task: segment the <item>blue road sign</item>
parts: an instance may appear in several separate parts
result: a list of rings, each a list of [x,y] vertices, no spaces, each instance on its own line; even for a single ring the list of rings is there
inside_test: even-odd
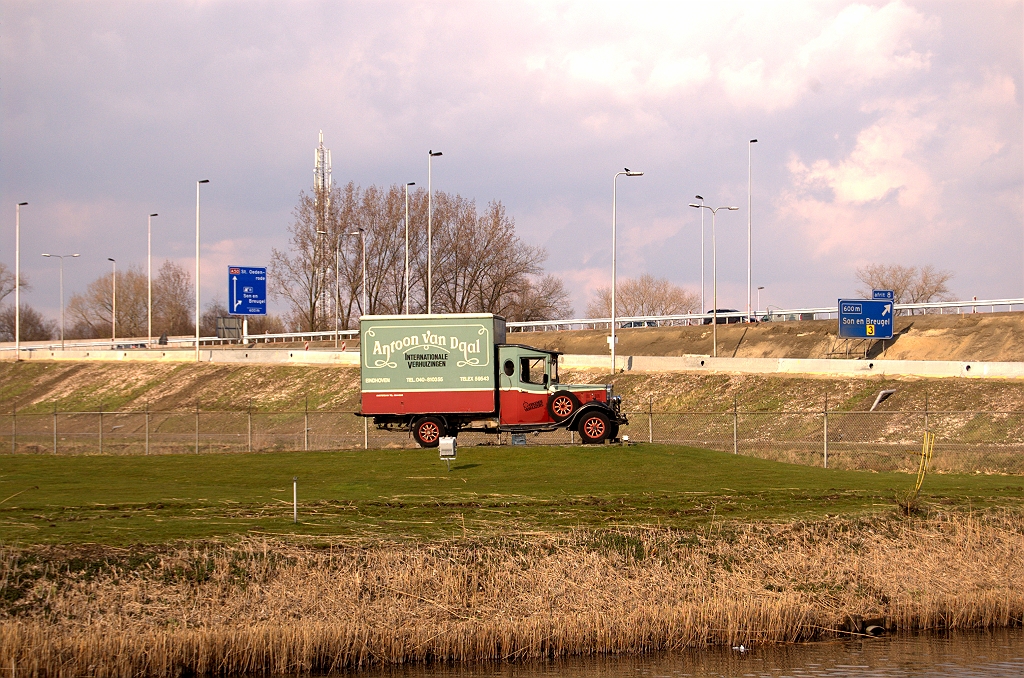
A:
[[[893,302],[878,300],[847,300],[839,299],[838,303],[839,307],[839,337],[846,338],[888,339],[893,338]]]
[[[229,266],[228,275],[228,287],[229,313],[233,315],[267,315],[266,268],[262,267]]]
[[[894,301],[894,290],[887,290],[873,289],[872,292],[872,300],[885,300]]]

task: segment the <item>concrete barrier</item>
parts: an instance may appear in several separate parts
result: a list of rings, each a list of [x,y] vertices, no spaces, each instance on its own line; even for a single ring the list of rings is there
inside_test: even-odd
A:
[[[704,355],[686,355],[682,356],[617,356],[616,366],[620,371],[651,372],[719,372],[757,374],[800,374],[842,376],[896,376],[1002,378],[1017,379],[1024,378],[1024,362],[971,362],[949,361],[797,359],[791,358],[714,358]],[[562,355],[559,365],[564,369],[609,369],[610,355]]]
[[[752,374],[800,374],[842,376],[897,376],[1024,379],[1024,362],[969,362],[947,361],[795,359],[789,358],[714,358],[704,355],[678,356],[617,356],[617,367],[622,372],[718,372]],[[359,352],[353,351],[282,349],[224,349],[200,350],[200,362],[216,364],[271,364],[359,366]],[[42,350],[22,349],[19,357],[24,361],[129,362],[156,362],[183,363],[196,362],[194,349],[148,350]],[[560,359],[561,369],[609,369],[610,355],[563,355]],[[0,353],[0,360],[13,361],[15,352]]]
[[[279,364],[359,366],[359,352],[352,351],[280,349],[201,349],[199,353],[200,362],[218,364]],[[21,349],[19,358],[24,361],[36,361],[43,360],[89,362],[153,362],[186,363],[195,362],[195,349],[172,350],[39,350]],[[0,354],[2,360],[13,361],[16,355],[13,351]]]

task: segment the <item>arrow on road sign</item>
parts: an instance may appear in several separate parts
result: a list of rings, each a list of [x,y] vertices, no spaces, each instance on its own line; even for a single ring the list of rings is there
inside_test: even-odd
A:
[[[235,311],[242,302],[237,299],[237,276],[233,276],[232,281],[233,279],[233,300],[234,304],[232,310]]]
[[[882,316],[884,316],[888,315],[891,309],[891,305],[887,304],[883,307]]]

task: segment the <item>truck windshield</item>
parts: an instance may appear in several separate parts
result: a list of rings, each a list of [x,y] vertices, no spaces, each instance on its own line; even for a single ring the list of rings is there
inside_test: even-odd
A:
[[[544,385],[545,369],[545,358],[529,358],[525,357],[521,359],[521,365],[520,382],[525,383],[539,385]]]

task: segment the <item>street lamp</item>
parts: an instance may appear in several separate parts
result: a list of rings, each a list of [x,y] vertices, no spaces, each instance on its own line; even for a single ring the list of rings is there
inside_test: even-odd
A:
[[[443,156],[442,152],[435,152],[429,149],[428,154],[428,250],[427,283],[427,313],[432,314],[432,166],[431,162],[433,157]]]
[[[404,275],[405,293],[405,314],[409,315],[409,267],[410,263],[409,254],[409,187],[415,185],[415,182],[409,182],[405,184],[405,271]]]
[[[615,329],[616,303],[616,220],[617,213],[616,198],[616,184],[618,175],[625,175],[629,177],[643,176],[643,172],[634,171],[624,168],[624,171],[616,173],[613,177],[613,210],[612,233],[612,275],[611,298],[611,339],[610,337],[612,374],[615,373],[616,365],[615,361],[616,353],[615,349],[616,341]]]
[[[114,348],[116,341],[116,260],[108,257],[108,261],[112,262],[112,348]]]
[[[753,143],[757,143],[758,139],[751,139],[748,143],[748,243],[747,290],[747,322],[750,318],[751,284],[751,189],[751,149]]]
[[[195,359],[198,363],[200,359],[199,353],[200,337],[200,184],[209,183],[209,180],[198,180],[196,186],[197,190],[196,211],[196,268],[195,291],[196,298],[195,303]]]
[[[59,276],[60,286],[61,327],[61,349],[64,350],[65,332],[65,319],[64,302],[63,279],[63,259],[66,257],[75,258],[81,255],[77,253],[69,255],[56,255],[45,253],[41,255],[48,258],[55,257],[60,259],[60,272]]]
[[[357,235],[361,237],[362,251],[362,282],[363,302],[361,315],[366,315],[368,310],[367,301],[366,272],[366,258],[365,235],[365,230],[361,227],[354,232],[346,233],[346,235],[353,236]]]
[[[159,215],[154,213],[148,216],[147,225],[147,244],[148,292],[148,333],[147,346],[152,343],[153,334],[152,327],[152,263],[151,240],[151,224],[152,218]]]
[[[766,288],[763,286],[758,286],[757,289],[757,312],[755,313],[759,314],[760,312],[760,291]]]
[[[702,208],[700,212],[701,214],[701,305],[702,313],[706,311],[705,296],[705,253],[704,218],[704,212]],[[700,205],[703,206],[703,197],[699,195],[695,195],[696,199],[700,200]]]
[[[15,277],[15,339],[16,347],[15,360],[20,360],[20,207],[28,205],[28,202],[21,202],[16,204],[16,254]]]
[[[689,206],[693,208],[706,209],[712,212],[712,239],[713,263],[713,357],[717,357],[717,313],[718,309],[717,294],[717,260],[715,219],[717,211],[721,209],[726,209],[732,211],[740,209],[735,206],[722,206],[715,208],[700,204],[691,203]]]

